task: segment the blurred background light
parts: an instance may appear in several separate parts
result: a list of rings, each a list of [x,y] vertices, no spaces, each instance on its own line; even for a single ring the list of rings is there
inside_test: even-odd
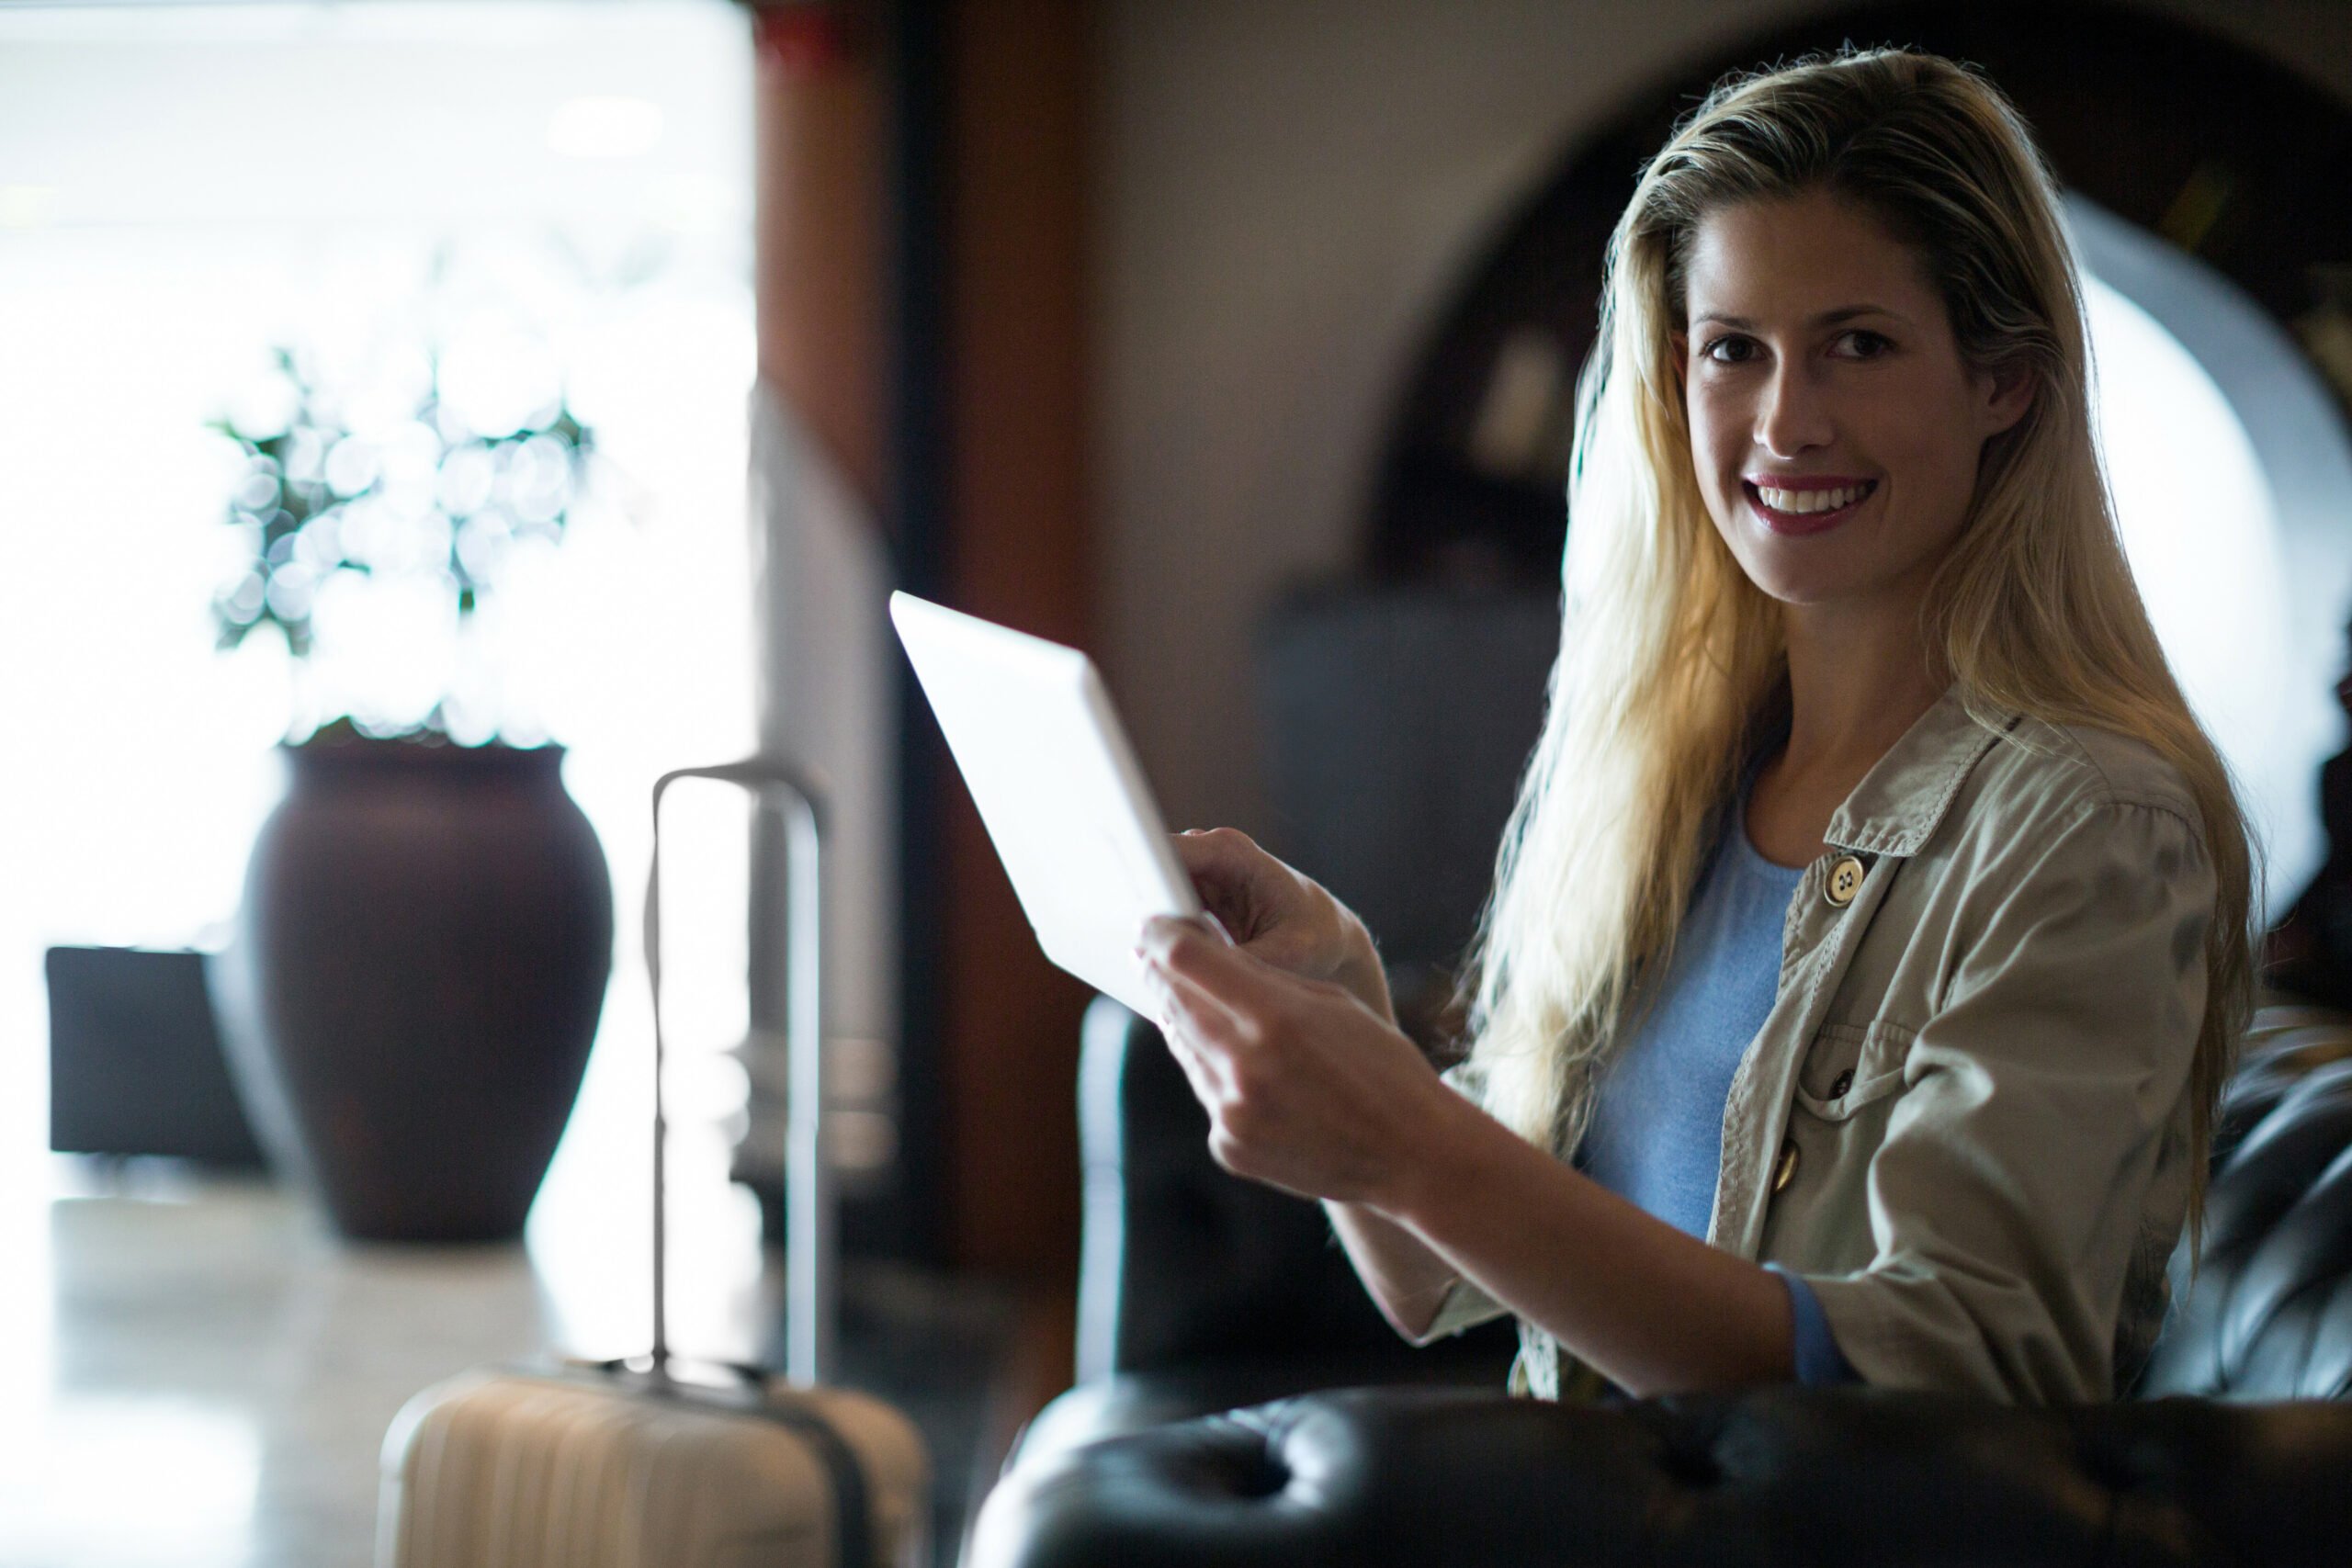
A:
[[[2186,695],[2224,754],[2242,762],[2276,754],[2280,705],[2271,694],[2285,687],[2293,670],[2278,513],[2268,481],[2243,423],[2210,374],[2156,319],[2094,274],[2085,278],[2086,305],[2098,367],[2095,422],[2125,546],[2135,580]]]
[[[2265,924],[2278,920],[2328,856],[2328,840],[2313,780],[2346,743],[2345,716],[2319,671],[2340,671],[2343,653],[2342,508],[2352,489],[2352,441],[2333,392],[2279,322],[2218,269],[2071,191],[2066,221],[2083,269],[2093,369],[2094,420],[2127,554],[2146,606],[2185,695],[2232,767],[2242,802],[2267,853]]]
[[[111,1397],[78,1401],[24,1424],[25,1410],[0,1418],[0,1561],[15,1563],[70,1562],[98,1568],[171,1563],[198,1568],[244,1562],[247,1556],[263,1465],[261,1437],[249,1421],[201,1404],[166,1399]],[[125,1477],[137,1477],[138,1504],[126,1506]]]
[[[565,744],[564,775],[610,860],[619,919],[612,984],[580,1102],[529,1233],[566,1348],[620,1354],[645,1334],[644,1258],[613,1240],[650,1229],[645,1123],[651,1040],[639,934],[650,782],[664,768],[745,754],[754,744],[745,407],[754,371],[750,237],[751,50],[741,10],[724,0],[508,0],[497,6],[346,0],[330,5],[0,7],[0,566],[13,594],[0,634],[0,709],[13,764],[0,779],[0,815],[18,825],[0,867],[0,1253],[23,1265],[3,1291],[45,1301],[47,1209],[74,1174],[48,1157],[44,948],[60,943],[215,947],[234,914],[252,837],[282,788],[275,743],[343,707],[377,731],[416,721],[441,696],[454,739]],[[231,523],[231,497],[267,509],[281,480],[359,485],[384,482],[299,550],[277,592],[308,600],[318,655],[300,677],[274,627],[217,653],[213,596],[258,616],[263,585],[240,580],[262,511]],[[758,1222],[748,1194],[727,1192],[723,1145],[696,1168],[720,1192],[682,1247],[681,1277],[717,1282],[708,1299],[681,1292],[681,1342],[735,1356],[757,1347],[728,1339]],[[560,545],[538,534],[563,481],[546,455],[439,466],[441,443],[513,431],[568,392],[611,462],[606,482],[587,487]],[[295,410],[271,349],[299,345],[351,435],[294,444],[280,476],[260,472],[206,421],[281,431]],[[498,567],[500,591],[461,628],[443,573],[450,551]],[[608,97],[582,123],[633,156],[590,162],[550,141],[586,84]],[[328,544],[413,574],[376,584],[326,565]],[[418,425],[435,344],[447,403]]]
[[[664,128],[661,107],[642,98],[611,96],[589,96],[571,98],[558,106],[549,118],[546,137],[550,149],[570,158],[613,159],[642,156],[659,144]]]
[[[52,186],[26,184],[0,184],[0,230],[32,230],[45,227],[53,220],[57,194]]]

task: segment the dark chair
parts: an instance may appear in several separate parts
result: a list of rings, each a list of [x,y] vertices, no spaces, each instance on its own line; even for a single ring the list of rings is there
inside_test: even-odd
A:
[[[1084,1380],[1032,1423],[974,1532],[972,1568],[1187,1564],[1870,1563],[1873,1564],[2330,1563],[2352,1560],[2352,1015],[2276,1004],[2258,1017],[2217,1130],[2203,1268],[2177,1306],[2140,1386],[2116,1404],[2032,1409],[1939,1393],[1794,1387],[1586,1406],[1512,1399],[1499,1392],[1508,1333],[1412,1351],[1382,1323],[1315,1208],[1227,1177],[1205,1154],[1205,1122],[1150,1027],[1098,1004],[1086,1040],[1087,1269],[1082,1290]],[[1413,1377],[1424,1386],[1336,1388]]]

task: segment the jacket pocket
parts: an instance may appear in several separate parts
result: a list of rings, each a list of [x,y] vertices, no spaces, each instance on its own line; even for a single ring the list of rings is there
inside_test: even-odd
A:
[[[1904,1058],[1916,1032],[1883,1018],[1865,1025],[1833,1023],[1821,1027],[1792,1089],[1795,1103],[1815,1118],[1829,1122],[1843,1122],[1871,1104],[1902,1089]]]

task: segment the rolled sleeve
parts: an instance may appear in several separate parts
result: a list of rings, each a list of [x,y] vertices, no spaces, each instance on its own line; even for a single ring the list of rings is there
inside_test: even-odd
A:
[[[1508,1314],[1510,1310],[1465,1278],[1457,1277],[1449,1287],[1430,1324],[1410,1341],[1415,1347],[1423,1347]]]
[[[2168,1128],[2187,1091],[2208,990],[2204,942],[2214,911],[2216,878],[2197,830],[2176,806],[2112,798],[2083,803],[2061,829],[2018,838],[2018,864],[1984,879],[1992,902],[1977,933],[1958,949],[1942,1005],[1920,1028],[1904,1060],[1905,1087],[1866,1173],[1874,1259],[1859,1273],[1804,1277],[1836,1345],[1865,1382],[1978,1393],[2023,1404],[2111,1398],[2116,1325],[2126,1275]]]
[[[1764,1266],[1781,1279],[1789,1292],[1794,1317],[1793,1365],[1797,1382],[1809,1386],[1829,1386],[1858,1382],[1860,1376],[1840,1351],[1821,1304],[1806,1279],[1778,1265],[1769,1263]]]

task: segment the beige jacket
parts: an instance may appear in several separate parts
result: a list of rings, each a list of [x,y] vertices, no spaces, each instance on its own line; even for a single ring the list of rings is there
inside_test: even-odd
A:
[[[2004,715],[1998,728],[1979,727],[1948,691],[1880,761],[1838,810],[1787,910],[1777,1000],[1736,1069],[1726,1104],[1710,1243],[1805,1276],[1847,1359],[1867,1383],[1977,1393],[2023,1404],[2109,1398],[2143,1359],[2167,1309],[2166,1264],[2183,1226],[2190,1176],[2188,1081],[2208,985],[2203,948],[2217,890],[2197,809],[2177,771],[2136,739]],[[1558,1399],[1566,1371],[1582,1371],[1548,1334],[1522,1321],[1512,1392]],[[1421,1344],[1505,1312],[1471,1280],[1455,1281]],[[1477,1074],[1464,1063],[1447,1080],[1476,1100]]]

